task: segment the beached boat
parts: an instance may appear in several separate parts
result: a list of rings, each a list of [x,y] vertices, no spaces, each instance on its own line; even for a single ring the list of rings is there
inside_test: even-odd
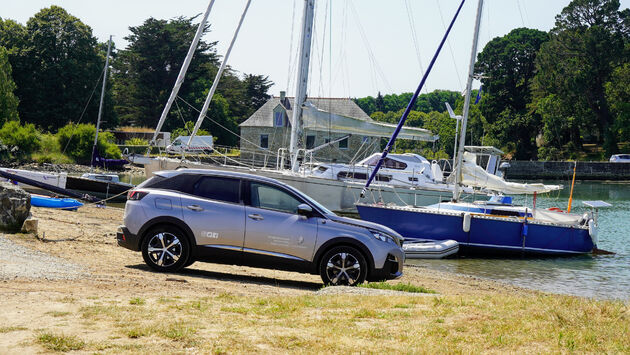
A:
[[[458,253],[459,249],[459,243],[454,240],[443,240],[439,241],[433,240],[425,240],[419,239],[409,242],[405,242],[402,247],[405,253],[406,258],[411,259],[442,259]]]
[[[84,204],[75,199],[69,198],[59,198],[46,196],[35,194],[31,194],[31,206],[38,207],[53,208],[57,209],[70,210],[76,210]]]
[[[535,194],[550,191],[553,187],[540,184],[519,184],[506,181],[499,177],[489,174],[475,164],[476,154],[464,153],[464,145],[466,126],[470,104],[474,65],[476,56],[483,0],[479,0],[462,121],[462,129],[454,175],[455,188],[452,202],[440,203],[428,207],[398,206],[387,206],[372,204],[357,204],[357,208],[362,219],[386,225],[400,233],[406,240],[423,239],[437,240],[452,239],[460,243],[460,252],[478,252],[504,255],[513,253],[524,254],[569,255],[592,252],[597,246],[597,225],[598,208],[611,206],[603,201],[588,201],[584,203],[593,209],[585,214],[574,214],[539,209],[533,208],[514,205],[511,198],[499,195],[488,201],[477,201],[471,204],[459,201],[459,183],[474,186],[498,193],[522,194]],[[387,154],[389,146],[395,141],[395,134],[382,155],[381,160],[368,180],[366,188],[370,183]],[[407,115],[402,115],[400,126],[404,123]],[[411,105],[418,95],[413,95]]]

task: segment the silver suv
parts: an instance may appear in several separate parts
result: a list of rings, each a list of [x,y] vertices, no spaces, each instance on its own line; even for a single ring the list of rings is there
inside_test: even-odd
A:
[[[338,216],[298,190],[273,179],[247,174],[210,170],[182,169],[157,173],[129,193],[124,215],[124,225],[119,228],[117,235],[118,244],[134,251],[141,251],[146,264],[156,271],[175,272],[191,264],[196,260],[303,272],[320,275],[325,284],[340,285],[355,285],[367,280],[371,281],[397,278],[402,275],[404,253],[401,247],[403,238],[393,230],[378,224]]]

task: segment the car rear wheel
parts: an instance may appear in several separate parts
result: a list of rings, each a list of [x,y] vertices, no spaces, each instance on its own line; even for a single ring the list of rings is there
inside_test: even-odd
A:
[[[325,253],[320,263],[320,274],[324,284],[334,286],[341,285],[354,286],[364,282],[367,275],[367,264],[364,256],[355,248],[347,246],[340,246],[332,249]]]
[[[184,233],[176,227],[168,226],[161,226],[149,230],[142,242],[142,253],[145,263],[154,270],[161,272],[176,272],[188,265],[190,254],[190,244]]]

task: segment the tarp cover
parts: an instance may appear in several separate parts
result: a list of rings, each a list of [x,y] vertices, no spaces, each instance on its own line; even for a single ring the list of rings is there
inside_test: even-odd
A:
[[[498,176],[488,173],[481,167],[474,163],[476,159],[475,155],[468,152],[464,152],[461,173],[462,174],[460,182],[463,185],[482,188],[510,195],[515,194],[525,194],[544,193],[557,190],[562,189],[562,185],[547,185],[540,183],[532,183],[534,184],[508,182]],[[453,179],[453,175],[450,175],[449,182]]]
[[[311,103],[307,101],[303,108],[303,128],[315,131],[322,131],[365,136],[382,137],[391,137],[397,125],[378,122],[370,119],[365,120],[333,114],[320,110]],[[431,131],[419,128],[403,127],[398,137],[400,139],[406,139],[420,141],[434,141],[438,139],[438,135],[434,135]]]

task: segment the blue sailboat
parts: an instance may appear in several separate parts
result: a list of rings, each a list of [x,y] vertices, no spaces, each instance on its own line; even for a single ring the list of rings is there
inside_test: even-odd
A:
[[[484,0],[479,0],[461,126],[461,131],[453,176],[455,187],[452,200],[425,207],[401,206],[388,206],[376,204],[357,203],[356,207],[362,219],[388,226],[402,235],[406,241],[425,240],[454,240],[459,243],[460,253],[508,254],[571,255],[591,252],[597,248],[597,224],[598,208],[611,206],[603,201],[585,201],[586,206],[591,207],[591,211],[581,215],[514,205],[511,198],[502,194],[528,193],[533,194],[547,192],[557,187],[540,184],[518,184],[506,181],[499,177],[485,173],[480,167],[475,164],[476,158],[474,154],[464,153],[467,120],[470,106],[474,66],[476,57],[480,23]],[[488,191],[494,191],[495,196],[488,201],[478,201],[471,203],[459,202],[460,187],[461,183],[478,187]],[[367,189],[394,143],[397,135],[397,130],[390,140],[366,184],[364,191]],[[399,123],[399,128],[403,125],[424,83],[429,69],[417,89]]]

